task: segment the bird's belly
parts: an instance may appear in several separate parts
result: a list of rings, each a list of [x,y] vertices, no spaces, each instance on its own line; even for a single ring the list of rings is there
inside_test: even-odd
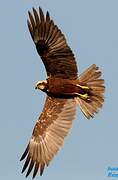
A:
[[[60,80],[56,81],[58,80],[53,80],[49,85],[49,91],[51,94],[58,95],[76,95],[78,93],[82,93],[82,89],[80,87],[76,86],[77,85],[71,82],[72,81],[64,80]]]
[[[65,86],[61,85],[59,86],[55,86],[51,87],[49,91],[52,93],[57,94],[74,94],[72,93],[76,92],[74,87],[70,85],[63,85]]]

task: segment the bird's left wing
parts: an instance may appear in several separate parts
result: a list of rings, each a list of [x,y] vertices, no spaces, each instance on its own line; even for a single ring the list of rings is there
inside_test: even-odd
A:
[[[36,11],[33,7],[33,11],[34,17],[29,11],[29,14],[28,27],[32,38],[36,46],[37,51],[41,58],[45,66],[47,73],[48,76],[53,76],[62,78],[75,79],[77,78],[77,67],[74,55],[72,51],[68,45],[65,37],[59,28],[55,25],[53,20],[50,17],[49,13],[47,11],[46,18],[41,8],[39,6],[39,11]]]
[[[24,153],[21,158],[22,161],[25,157],[26,158],[24,166],[22,171],[23,173],[28,166],[26,177],[29,175],[33,168],[34,167],[33,175],[33,179],[36,175],[38,170],[40,169],[40,175],[42,175],[45,165],[49,166],[49,163],[58,151],[63,144],[65,136],[67,135],[71,127],[73,119],[74,119],[76,111],[76,103],[74,99],[61,99],[47,96],[46,102],[45,103],[44,108],[34,128],[32,136],[26,149]]]

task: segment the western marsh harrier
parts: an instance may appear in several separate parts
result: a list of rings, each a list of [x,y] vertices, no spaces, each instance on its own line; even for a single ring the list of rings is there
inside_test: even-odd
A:
[[[91,65],[88,69],[78,76],[77,66],[74,55],[72,51],[68,45],[66,40],[60,29],[55,25],[48,12],[47,12],[45,17],[41,8],[39,6],[39,11],[36,11],[33,7],[33,14],[29,13],[28,27],[33,41],[46,69],[47,75],[47,79],[43,81],[38,81],[35,88],[41,90],[46,93],[47,96],[43,110],[35,125],[31,138],[25,151],[20,160],[26,159],[23,168],[22,173],[28,168],[26,176],[27,177],[33,169],[33,179],[40,169],[40,175],[42,175],[45,166],[48,166],[50,162],[59,150],[63,144],[64,140],[68,133],[72,125],[73,119],[75,118],[76,110],[76,105],[78,104],[81,110],[86,117],[88,119],[94,116],[102,106],[104,101],[104,96],[103,96],[105,88],[104,85],[104,80],[100,78],[101,76],[101,72],[95,64]]]

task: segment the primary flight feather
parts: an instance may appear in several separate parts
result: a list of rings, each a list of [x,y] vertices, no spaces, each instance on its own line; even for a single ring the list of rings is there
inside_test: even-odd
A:
[[[45,104],[42,112],[40,116],[37,121],[33,131],[32,136],[24,153],[21,158],[21,160],[26,159],[23,167],[22,172],[24,172],[27,168],[26,178],[33,169],[33,178],[35,177],[38,171],[40,171],[40,175],[42,175],[45,166],[48,166],[50,162],[59,150],[63,144],[64,140],[68,133],[71,127],[76,114],[76,105],[79,104],[80,108],[88,120],[95,115],[94,114],[98,112],[99,108],[102,107],[104,100],[104,80],[100,78],[101,76],[101,72],[98,67],[94,64],[92,65],[80,75],[78,76],[77,66],[74,55],[72,51],[68,45],[64,35],[62,33],[59,28],[55,25],[48,12],[47,12],[45,17],[41,8],[39,6],[39,10],[37,12],[33,7],[33,14],[29,12],[28,26],[31,36],[36,47],[37,51],[41,58],[43,62],[46,69],[47,75],[47,79],[43,81],[38,81],[35,88],[41,90],[47,94]]]

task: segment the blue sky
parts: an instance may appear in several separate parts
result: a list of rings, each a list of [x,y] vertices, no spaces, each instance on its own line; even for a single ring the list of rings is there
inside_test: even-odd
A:
[[[105,103],[100,113],[96,115],[94,119],[89,121],[85,119],[85,118],[78,108],[77,113],[77,117],[62,149],[50,164],[42,177],[37,176],[36,180],[40,179],[44,180],[49,179],[54,179],[58,180],[63,179],[100,180],[115,179],[113,178],[107,177],[107,167],[118,167],[118,120],[117,116],[118,86],[118,4],[118,0],[73,0],[75,1],[61,0],[57,1],[55,0],[45,1],[41,0],[33,1],[29,0],[14,1],[16,0],[9,1],[5,0],[0,2],[0,46],[1,50],[0,55],[0,84],[1,89],[0,98],[1,119],[0,132],[0,179],[4,180],[11,179],[24,180],[25,176],[21,174],[22,164],[19,160],[25,148],[30,137],[37,118],[41,111],[44,103],[45,94],[34,89],[35,82],[46,78],[46,73],[43,65],[36,51],[28,30],[26,22],[27,18],[27,11],[31,9],[33,5],[36,9],[40,5],[44,11],[48,10],[55,22],[66,36],[69,45],[75,54],[79,70],[80,73],[89,66],[94,63],[101,68],[106,84]]]

